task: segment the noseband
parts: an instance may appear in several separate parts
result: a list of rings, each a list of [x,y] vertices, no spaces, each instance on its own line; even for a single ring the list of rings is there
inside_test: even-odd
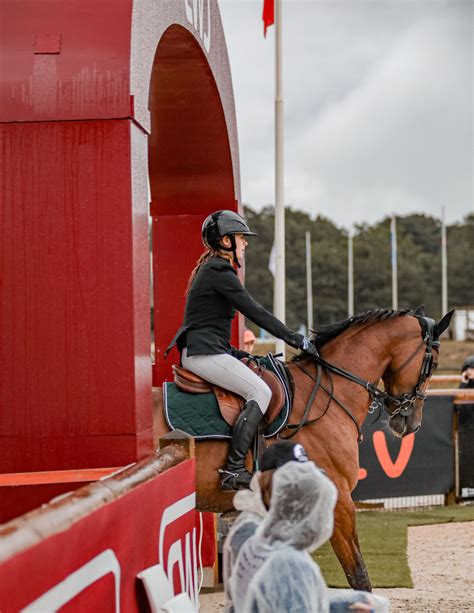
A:
[[[360,385],[366,389],[371,399],[368,412],[372,414],[378,409],[379,413],[378,418],[383,408],[387,412],[390,418],[399,415],[406,417],[412,414],[416,400],[426,401],[427,394],[420,390],[434,370],[433,355],[433,349],[439,349],[440,343],[434,336],[434,329],[435,321],[429,317],[412,314],[419,322],[421,329],[422,342],[400,367],[393,371],[391,376],[405,368],[425,346],[425,353],[415,389],[411,392],[394,396],[378,388],[376,384],[362,379],[353,374],[326,361],[322,357],[314,358],[318,368],[317,379],[297,362],[299,368],[314,380],[316,384],[306,408],[301,422],[297,425],[286,425],[289,429],[296,429],[290,436],[281,438],[291,438],[305,425],[312,423],[320,418],[306,420],[317,390],[321,386],[321,371],[325,370],[341,376]],[[349,416],[355,424],[358,430],[358,440],[361,441],[361,430],[350,410],[334,397],[333,391],[325,390],[331,399],[335,401]],[[390,410],[390,404],[395,407]]]

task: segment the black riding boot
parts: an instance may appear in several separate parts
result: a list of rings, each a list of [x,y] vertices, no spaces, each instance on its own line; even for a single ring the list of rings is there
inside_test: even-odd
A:
[[[232,436],[229,453],[225,470],[219,470],[222,476],[221,481],[221,488],[225,490],[245,489],[249,487],[252,476],[247,470],[245,464],[247,453],[251,445],[258,430],[258,426],[262,420],[263,415],[257,402],[252,400],[246,403],[245,407],[240,414],[233,428]]]

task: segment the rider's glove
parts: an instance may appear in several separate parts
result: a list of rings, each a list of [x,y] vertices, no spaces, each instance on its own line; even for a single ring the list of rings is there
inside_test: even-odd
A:
[[[319,357],[319,353],[316,347],[308,337],[304,337],[300,348],[305,352],[317,358]]]

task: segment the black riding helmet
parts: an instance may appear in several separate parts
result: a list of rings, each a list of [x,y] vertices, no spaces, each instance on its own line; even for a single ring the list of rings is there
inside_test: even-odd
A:
[[[474,368],[474,355],[472,355],[467,357],[462,367],[462,373],[469,368]]]
[[[243,217],[237,213],[229,210],[221,210],[213,213],[204,220],[202,227],[202,239],[205,246],[210,249],[218,247],[227,251],[232,251],[234,260],[240,269],[240,264],[237,258],[236,249],[235,234],[252,235],[256,236],[257,234],[251,231]],[[231,240],[231,247],[226,247],[219,244],[219,240],[225,236],[229,236]]]

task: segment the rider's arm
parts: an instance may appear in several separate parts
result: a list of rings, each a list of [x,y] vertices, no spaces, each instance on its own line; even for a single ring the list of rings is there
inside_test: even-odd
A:
[[[283,340],[288,344],[296,348],[301,348],[304,337],[300,334],[291,330],[277,318],[254,299],[243,286],[234,270],[229,267],[220,270],[216,277],[215,290],[226,298],[237,310],[254,323],[278,338]]]

